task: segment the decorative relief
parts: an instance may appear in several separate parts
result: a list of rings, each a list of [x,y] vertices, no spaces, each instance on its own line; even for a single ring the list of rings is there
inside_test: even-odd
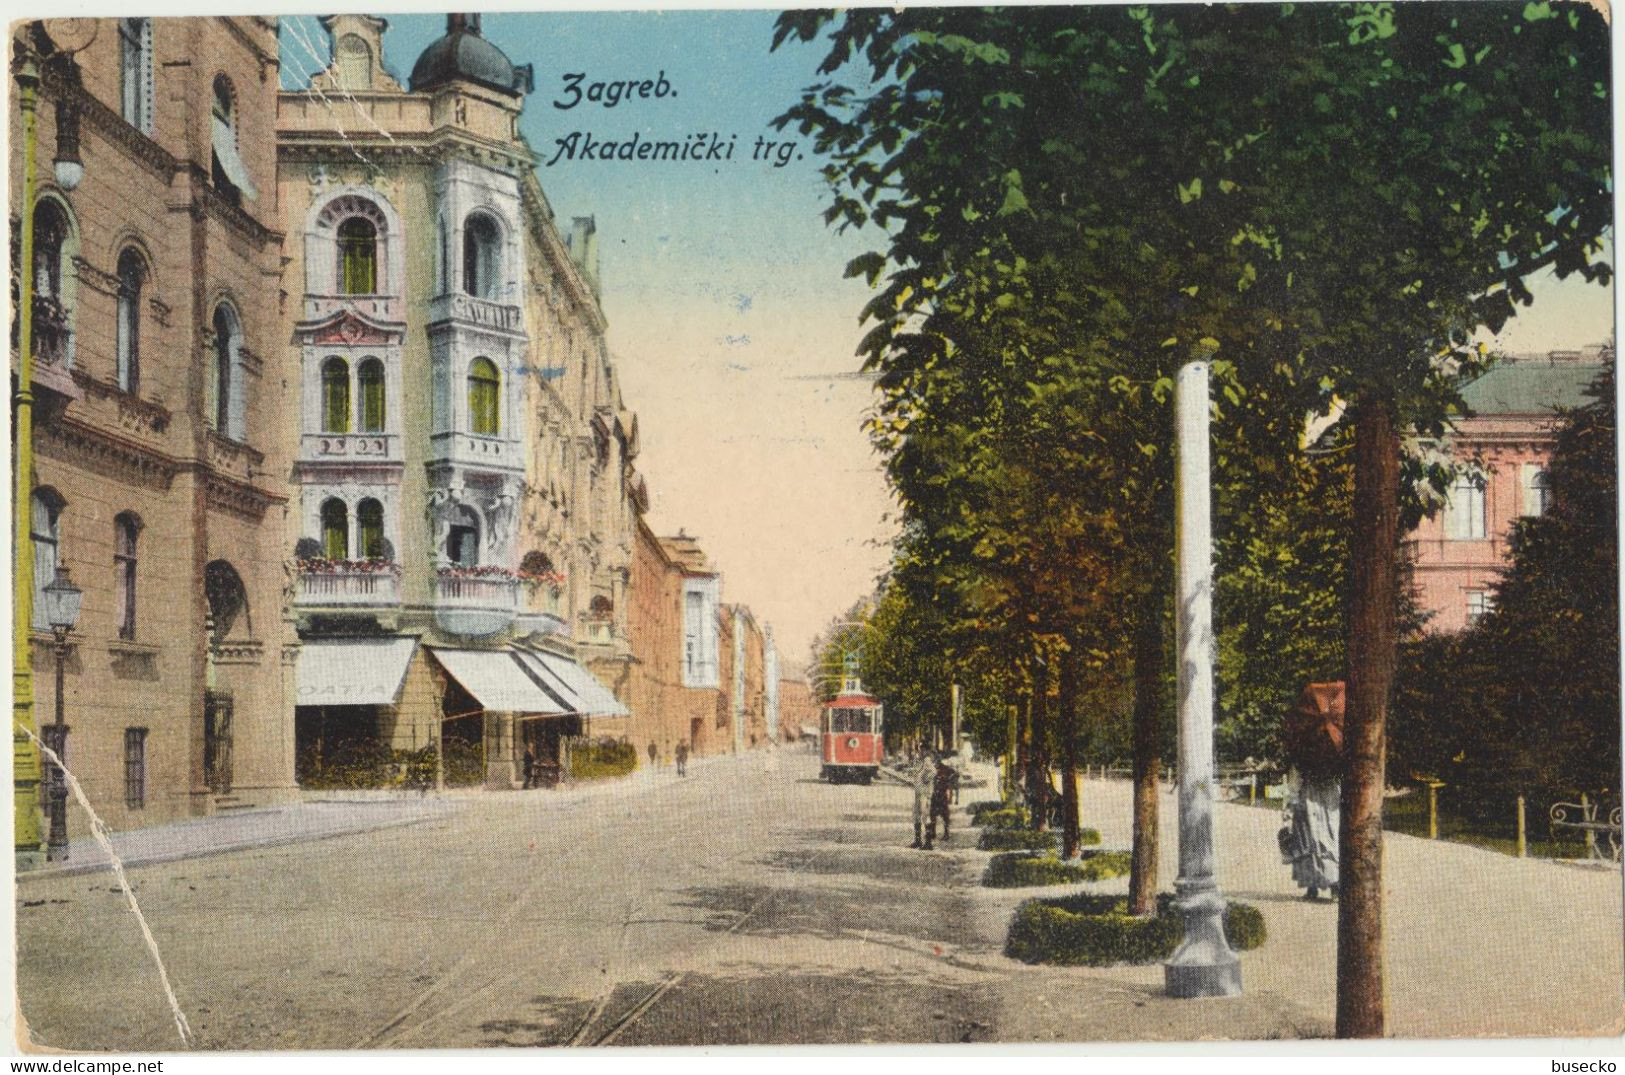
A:
[[[120,281],[116,274],[105,272],[95,267],[82,257],[76,255],[72,260],[79,280],[95,290],[107,295],[116,297],[120,289]]]
[[[169,327],[171,322],[172,308],[155,297],[150,297],[149,302],[149,308],[153,316],[161,326]]]
[[[384,345],[390,342],[390,336],[374,328],[351,313],[347,312],[340,320],[317,331],[313,337],[313,343],[323,344],[359,345],[363,344]]]

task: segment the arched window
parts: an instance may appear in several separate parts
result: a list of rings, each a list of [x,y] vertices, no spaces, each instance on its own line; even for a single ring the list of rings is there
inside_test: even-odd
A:
[[[32,627],[38,630],[49,630],[50,626],[46,617],[44,589],[54,580],[57,567],[61,561],[59,540],[61,515],[65,507],[65,501],[54,489],[42,488],[35,491],[31,499],[30,532],[33,556],[33,591]]]
[[[337,72],[341,86],[345,91],[364,90],[372,88],[372,53],[366,41],[354,34],[348,34],[341,37],[335,50]]]
[[[70,312],[66,303],[65,277],[70,231],[67,217],[61,206],[53,199],[41,199],[34,211],[34,245],[33,252],[35,296],[33,305],[31,334],[35,356],[45,362],[65,361],[68,356]]]
[[[496,367],[488,358],[480,357],[473,360],[468,377],[468,400],[471,432],[480,435],[497,435],[500,429],[499,412],[500,388],[500,377]]]
[[[116,333],[117,365],[117,380],[119,388],[125,392],[136,393],[139,387],[140,371],[140,312],[142,292],[145,279],[145,268],[141,257],[135,249],[127,248],[120,255],[117,265],[118,288]]]
[[[223,303],[216,307],[213,318],[215,340],[214,367],[210,385],[211,393],[209,415],[215,429],[224,436],[240,440],[242,436],[240,374],[237,355],[241,343],[236,316],[229,306]]]
[[[360,395],[360,432],[369,433],[383,432],[385,428],[386,413],[384,368],[380,358],[367,358],[361,362],[358,373],[358,383]]]
[[[243,638],[252,637],[252,628],[246,590],[240,576],[229,562],[217,560],[206,565],[204,576],[205,595],[214,624],[213,639],[219,641],[234,637]]]
[[[332,560],[343,560],[349,557],[349,534],[347,508],[344,502],[336,498],[330,498],[322,504],[320,516],[321,528],[322,556]]]
[[[467,506],[459,508],[449,529],[447,541],[447,554],[452,563],[461,567],[475,567],[479,565],[480,528],[477,516]]]
[[[224,74],[214,80],[213,91],[211,141],[213,152],[211,163],[213,185],[233,204],[238,204],[242,197],[257,199],[257,190],[251,181],[238,150],[237,114],[235,108],[235,94],[230,81]]]
[[[350,429],[350,385],[348,364],[341,357],[331,356],[324,361],[322,369],[322,431],[329,433],[348,433]]]
[[[500,265],[499,246],[500,238],[497,226],[489,217],[482,214],[474,214],[467,218],[464,225],[464,290],[477,298],[496,299]]]
[[[123,118],[134,127],[148,134],[153,133],[153,109],[151,20],[147,18],[121,18],[119,22],[120,47],[121,107]]]
[[[357,550],[359,558],[373,560],[387,559],[383,526],[383,511],[381,503],[375,499],[367,498],[359,503],[357,511],[358,535]]]
[[[135,514],[126,512],[117,516],[114,521],[115,529],[114,555],[116,619],[119,639],[130,640],[136,637],[136,606],[137,546],[140,524]]]
[[[589,613],[592,618],[601,620],[613,618],[613,601],[605,595],[594,595],[589,604]]]
[[[342,222],[337,230],[339,291],[344,294],[358,295],[375,293],[377,280],[377,230],[372,221],[360,216],[352,216]]]

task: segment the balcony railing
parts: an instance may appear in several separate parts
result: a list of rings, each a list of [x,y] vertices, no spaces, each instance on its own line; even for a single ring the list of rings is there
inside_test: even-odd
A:
[[[398,322],[402,320],[402,299],[394,295],[362,294],[324,295],[307,293],[304,297],[304,318],[308,321],[320,321],[346,308],[352,309],[373,321],[386,322]]]
[[[399,462],[403,460],[401,438],[398,434],[378,433],[306,433],[301,435],[300,448],[300,460],[307,462],[332,462],[351,461],[364,463]]]
[[[431,301],[430,324],[448,321],[460,322],[473,326],[517,334],[524,332],[521,307],[489,301],[462,293],[448,293],[436,297]]]
[[[372,607],[395,606],[401,602],[399,580],[394,571],[303,571],[299,573],[296,604],[308,607]]]
[[[32,331],[34,342],[34,357],[36,362],[44,364],[66,364],[71,354],[71,333],[67,311],[58,301],[45,296],[35,295],[33,301]]]
[[[503,436],[488,436],[459,432],[437,433],[431,437],[431,462],[449,462],[468,467],[508,470],[517,470],[523,467],[519,441]]]
[[[464,607],[515,610],[518,580],[510,577],[461,577],[441,575],[436,578],[436,592],[437,604]]]

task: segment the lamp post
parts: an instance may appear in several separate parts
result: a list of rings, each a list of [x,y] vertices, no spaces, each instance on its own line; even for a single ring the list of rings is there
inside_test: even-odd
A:
[[[69,728],[65,721],[64,676],[68,636],[77,623],[83,592],[70,582],[68,568],[58,565],[54,579],[42,592],[45,615],[53,633],[56,663],[55,721],[46,731],[47,744],[61,762],[65,762],[66,741]],[[69,857],[66,821],[66,777],[60,765],[52,763],[49,773],[50,821],[46,861],[64,861]]]
[[[40,758],[30,734],[34,726],[34,688],[29,637],[33,622],[32,518],[33,322],[35,292],[34,213],[37,191],[35,168],[40,61],[26,44],[17,55],[15,72],[23,149],[21,202],[17,373],[13,427],[13,658],[14,852],[18,870],[39,866],[40,836],[37,790],[41,772]],[[73,190],[82,178],[76,110],[58,103],[58,154],[53,163],[53,175],[64,189]],[[73,67],[72,55],[88,46],[96,35],[98,23],[92,19],[52,19],[51,34],[58,50],[49,61]]]
[[[1176,380],[1176,570],[1179,725],[1179,862],[1175,906],[1184,919],[1184,939],[1164,968],[1167,994],[1183,998],[1239,995],[1242,991],[1239,961],[1227,943],[1222,925],[1226,906],[1214,876],[1213,810],[1214,790],[1213,722],[1212,544],[1211,537],[1209,427],[1209,354],[1203,350],[1180,368]]]

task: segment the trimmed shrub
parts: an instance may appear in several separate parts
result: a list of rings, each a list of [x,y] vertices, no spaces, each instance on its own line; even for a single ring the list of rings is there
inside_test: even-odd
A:
[[[623,776],[635,770],[638,764],[638,755],[635,746],[628,740],[602,737],[593,739],[579,738],[570,740],[568,758],[568,776],[575,780],[592,780]]]
[[[1052,855],[1034,855],[1022,852],[1014,852],[997,855],[991,860],[982,880],[983,885],[991,887],[1016,887],[1097,881],[1125,875],[1131,871],[1131,855],[1122,851],[1094,851],[1082,853],[1078,862],[1063,861]]]
[[[1026,811],[1018,805],[1000,800],[983,800],[971,804],[968,808],[971,825],[982,825],[988,823],[987,818],[992,815],[1003,815],[1011,813],[1018,813],[1025,819]]]
[[[1058,845],[1058,835],[1053,832],[1039,832],[1024,828],[1004,829],[985,828],[981,833],[978,842],[978,849],[986,851],[1051,851]]]
[[[984,812],[972,823],[991,829],[1011,829],[1027,827],[1030,821],[1029,813],[1024,809],[1018,807]]]
[[[1183,937],[1183,919],[1173,908],[1171,895],[1159,895],[1156,914],[1142,918],[1128,915],[1126,896],[1081,895],[1024,901],[1017,909],[1008,932],[1005,954],[1022,962],[1067,965],[1106,966],[1120,963],[1141,964],[1163,961],[1172,955]],[[1225,913],[1225,936],[1234,950],[1249,950],[1263,945],[1266,936],[1263,918],[1255,907],[1231,902]]]

